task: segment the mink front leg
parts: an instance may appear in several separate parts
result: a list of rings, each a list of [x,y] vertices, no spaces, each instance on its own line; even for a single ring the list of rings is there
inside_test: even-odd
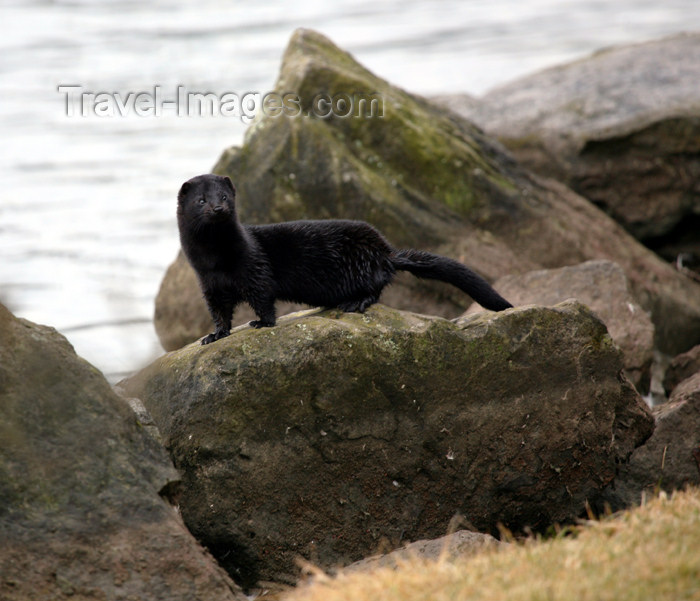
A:
[[[214,332],[204,337],[201,341],[201,345],[209,344],[230,334],[231,323],[233,312],[234,303],[225,301],[221,296],[214,291],[205,291],[205,298],[210,313],[214,322],[215,328]]]

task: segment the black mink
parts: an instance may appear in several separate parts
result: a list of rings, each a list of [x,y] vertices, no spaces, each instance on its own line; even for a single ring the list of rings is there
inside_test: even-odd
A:
[[[484,279],[457,261],[423,251],[394,249],[375,228],[365,222],[345,220],[306,220],[264,225],[240,224],[235,205],[235,188],[229,178],[208,174],[194,177],[182,185],[178,195],[178,223],[182,248],[196,273],[216,329],[201,340],[203,345],[229,335],[234,308],[243,301],[249,303],[259,319],[249,323],[254,327],[274,326],[276,320],[275,301],[281,300],[331,308],[336,307],[347,312],[363,312],[378,300],[382,291],[392,280],[397,270],[405,270],[418,277],[448,282],[465,292],[485,308],[498,311],[512,307]]]

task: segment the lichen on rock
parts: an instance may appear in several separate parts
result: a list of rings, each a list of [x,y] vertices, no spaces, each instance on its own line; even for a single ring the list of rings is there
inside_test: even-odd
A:
[[[343,565],[374,553],[382,546],[444,535],[456,512],[482,531],[496,532],[499,522],[517,531],[575,519],[614,477],[618,466],[651,433],[652,421],[648,410],[622,373],[621,356],[601,321],[584,306],[570,301],[551,308],[530,307],[467,317],[456,322],[374,306],[364,314],[344,314],[337,311],[310,311],[281,318],[275,328],[256,330],[243,326],[213,345],[194,344],[164,356],[124,384],[128,393],[141,399],[159,426],[165,444],[184,479],[180,507],[187,526],[237,579],[250,586],[259,579],[294,583],[298,575],[297,555],[325,567]]]

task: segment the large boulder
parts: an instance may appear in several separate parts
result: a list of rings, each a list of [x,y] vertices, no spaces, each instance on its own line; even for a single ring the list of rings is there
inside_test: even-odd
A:
[[[519,275],[507,275],[497,280],[495,284],[499,291],[516,306],[532,304],[551,306],[573,297],[590,308],[604,321],[613,340],[622,350],[626,375],[644,395],[649,392],[654,343],[654,327],[648,315],[636,302],[631,293],[629,283],[622,269],[616,264],[609,261],[589,261],[579,265],[548,270],[539,270]],[[467,313],[484,310],[473,305]]]
[[[700,76],[700,32],[650,42],[606,49],[586,58],[525,77],[496,88],[477,100],[471,97],[442,97],[441,101],[474,121],[509,147],[519,161],[536,172],[557,178],[602,207],[637,237],[646,240],[673,233],[675,238],[684,233],[695,232],[695,242],[700,243],[698,228],[700,209],[700,97],[697,86]]]
[[[620,467],[620,473],[604,496],[614,510],[637,504],[660,490],[669,492],[682,489],[690,485],[695,486],[700,485],[700,372],[676,386],[668,402],[653,408],[656,424],[653,435],[631,455],[630,462]]]
[[[520,169],[499,145],[486,138],[479,129],[453,113],[395,87],[371,73],[321,35],[305,29],[295,32],[284,55],[276,91],[298,98],[299,115],[266,114],[248,130],[243,147],[226,149],[213,171],[231,176],[237,186],[241,219],[251,222],[337,217],[365,220],[380,228],[394,245],[428,249],[461,260],[491,280],[501,275],[574,264],[601,257],[617,262],[625,271],[638,302],[653,315],[659,345],[670,354],[677,354],[700,342],[700,285],[689,281],[640,244],[600,210],[559,183],[537,179]],[[394,307],[451,317],[461,314],[472,301],[455,288],[420,281],[408,276],[387,289],[382,301]],[[207,319],[176,307],[200,295],[191,276],[180,292],[160,295],[156,313],[165,317],[159,331],[166,348],[173,348],[172,340],[194,340],[207,331],[199,325]],[[313,117],[319,94],[339,100],[350,95],[378,98],[374,115]],[[188,335],[169,336],[162,333],[170,328]]]
[[[132,411],[111,389],[101,373],[76,355],[68,342],[53,329],[16,318],[0,304],[0,599],[12,601],[79,599],[84,601],[109,599],[242,601],[245,597],[187,531],[175,511],[159,494],[173,493],[178,476],[164,451],[139,427]]]
[[[310,311],[281,318],[276,327],[257,330],[244,326],[213,345],[194,344],[164,356],[122,385],[147,406],[184,481],[179,504],[186,525],[236,578],[248,586],[257,580],[296,581],[298,555],[323,567],[341,566],[402,542],[443,536],[456,513],[482,531],[497,532],[498,523],[517,531],[574,520],[613,478],[617,467],[651,433],[652,419],[645,404],[622,374],[621,356],[601,321],[584,306],[572,301],[550,308],[531,307],[465,317],[454,323],[441,318],[401,312],[376,304],[364,314]]]

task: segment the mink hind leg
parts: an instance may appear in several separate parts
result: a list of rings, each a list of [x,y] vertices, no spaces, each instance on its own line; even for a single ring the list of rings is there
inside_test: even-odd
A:
[[[259,319],[248,322],[252,328],[273,327],[276,322],[276,312],[274,298],[267,297],[263,298],[255,298],[250,304]]]
[[[379,301],[379,295],[367,297],[357,300],[346,301],[338,304],[338,308],[345,312],[351,312],[364,313],[367,308]]]
[[[354,312],[363,313],[372,305],[378,302],[382,292],[385,287],[390,284],[395,274],[395,270],[392,264],[388,263],[377,267],[374,271],[369,273],[362,287],[356,291],[348,298],[337,304],[338,308],[345,312]]]
[[[383,278],[368,290],[362,290],[358,291],[350,297],[341,301],[336,306],[344,312],[352,312],[363,313],[372,305],[378,302],[384,287],[390,282],[390,278]]]

